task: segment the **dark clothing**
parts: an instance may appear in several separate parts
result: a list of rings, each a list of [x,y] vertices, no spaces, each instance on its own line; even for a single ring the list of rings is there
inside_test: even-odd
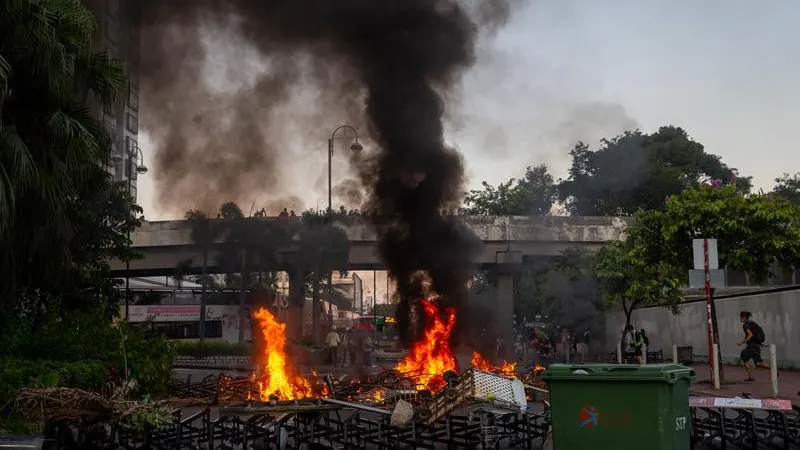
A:
[[[745,334],[746,339],[748,332],[752,334],[750,341],[747,341],[748,345],[759,345],[763,344],[763,331],[759,325],[751,320],[749,320],[743,323],[743,330]]]
[[[741,361],[745,364],[752,360],[756,364],[763,362],[763,358],[761,356],[761,345],[751,344],[747,343],[749,344],[741,351],[740,355]]]
[[[634,347],[633,354],[633,355],[637,357],[643,355],[643,349],[640,345],[639,347]]]
[[[329,354],[328,358],[331,365],[336,365],[338,362],[338,347],[329,347],[328,350]]]

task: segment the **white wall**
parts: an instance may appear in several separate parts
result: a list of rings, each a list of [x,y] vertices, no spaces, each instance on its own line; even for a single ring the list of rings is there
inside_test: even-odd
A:
[[[745,310],[752,312],[753,318],[764,330],[767,344],[776,344],[779,364],[783,368],[800,368],[800,294],[800,289],[786,291],[766,293],[719,299],[715,300],[720,336],[720,342],[723,359],[730,363],[735,363],[741,349],[735,345],[744,337],[739,315],[740,311]],[[632,322],[646,330],[650,341],[650,348],[654,350],[663,350],[665,358],[671,358],[671,345],[690,345],[694,347],[693,353],[704,359],[708,357],[708,341],[706,305],[704,301],[683,304],[679,315],[673,315],[669,309],[661,307],[649,308],[633,311]],[[606,312],[606,337],[610,347],[617,341],[625,322],[624,312],[620,310]],[[798,328],[793,327],[794,320],[798,320]],[[767,358],[766,347],[761,355]]]

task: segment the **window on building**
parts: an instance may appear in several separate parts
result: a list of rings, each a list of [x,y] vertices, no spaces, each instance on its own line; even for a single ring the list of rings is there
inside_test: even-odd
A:
[[[124,180],[125,168],[125,159],[120,158],[113,161],[114,171],[114,181],[117,182]]]
[[[130,112],[128,112],[126,116],[126,127],[128,131],[134,134],[138,134],[138,119],[136,115]]]
[[[125,141],[125,149],[128,155],[129,155],[133,154],[138,146],[138,144],[137,140],[130,136],[126,136]]]
[[[138,111],[139,101],[138,93],[135,88],[130,88],[129,90],[128,101],[128,107],[134,111]]]

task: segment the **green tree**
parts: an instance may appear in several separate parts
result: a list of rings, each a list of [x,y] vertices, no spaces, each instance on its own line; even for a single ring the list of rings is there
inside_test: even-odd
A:
[[[127,84],[123,63],[92,51],[92,38],[97,28],[96,19],[80,0],[56,0],[44,2],[10,0],[0,3],[0,250],[0,269],[4,273],[0,287],[0,315],[5,316],[21,301],[29,302],[58,297],[64,307],[89,303],[109,293],[114,283],[102,279],[109,274],[102,257],[132,258],[124,231],[137,221],[133,202],[109,181],[103,167],[108,160],[113,140],[94,113],[104,108],[111,109]]]
[[[790,202],[794,205],[800,205],[800,172],[793,175],[785,174],[780,177],[775,179],[776,185],[771,192],[775,196],[780,197]]]
[[[585,143],[578,143],[570,153],[572,162],[568,178],[562,181],[559,187],[560,200],[571,214],[585,216],[631,216],[639,210],[663,210],[666,197],[680,193],[687,188],[697,187],[708,179],[719,180],[721,184],[735,184],[740,192],[749,192],[751,185],[750,177],[737,177],[737,170],[724,164],[719,156],[707,153],[701,144],[692,140],[683,128],[667,126],[650,135],[637,131],[627,132],[619,136],[602,141],[600,148],[593,151]]]
[[[639,212],[629,229],[627,241],[610,244],[599,253],[598,273],[604,293],[611,304],[623,306],[628,324],[633,309],[640,306],[661,304],[676,307],[684,297],[677,287],[686,285],[688,271],[692,266],[693,256],[692,239],[704,237],[718,239],[719,266],[746,272],[758,280],[765,280],[771,276],[776,263],[786,269],[799,266],[800,257],[800,210],[784,199],[760,194],[743,194],[734,186],[716,186],[707,185],[694,189],[689,189],[669,198],[664,211]],[[712,299],[712,310],[715,340],[718,340],[716,309]]]
[[[290,244],[292,234],[291,229],[282,222],[260,217],[246,217],[235,202],[227,202],[220,207],[220,226],[224,229],[218,257],[221,267],[227,268],[228,272],[233,273],[238,272],[240,276],[239,329],[239,342],[244,342],[245,333],[247,297],[247,290],[259,284],[253,282],[253,273],[258,272],[260,280],[264,278],[259,274],[277,270],[281,259],[279,255],[279,251]]]
[[[550,318],[554,324],[575,332],[591,329],[594,334],[602,327],[602,313],[604,309],[602,298],[598,293],[598,284],[594,268],[595,259],[593,254],[578,248],[572,248],[564,251],[547,269],[540,285],[540,309],[537,313]]]
[[[557,189],[554,178],[548,172],[546,165],[541,165],[533,168],[528,167],[522,178],[518,179],[513,178],[494,187],[483,181],[483,189],[470,191],[467,195],[461,213],[467,215],[548,215],[557,198]],[[538,311],[539,289],[543,274],[549,266],[545,263],[526,263],[514,275],[514,288],[515,310],[518,317],[530,317]],[[473,285],[475,291],[480,292],[489,287],[496,286],[498,274],[496,270],[488,269],[477,273]]]
[[[302,216],[302,227],[298,234],[298,240],[297,263],[300,270],[311,275],[312,283],[312,336],[318,345],[321,341],[319,317],[321,307],[320,298],[320,285],[322,280],[329,276],[334,270],[345,274],[348,268],[350,244],[346,233],[340,228],[335,226],[328,216],[311,211],[305,211]]]
[[[678,277],[680,270],[668,255],[669,248],[662,238],[663,231],[664,213],[657,211],[644,211],[637,214],[633,223],[628,227],[626,240],[608,243],[596,255],[595,269],[597,280],[607,308],[621,307],[625,315],[625,327],[620,332],[620,343],[624,342],[624,331],[630,324],[633,311],[643,306],[662,305],[670,307],[675,311],[683,298],[683,293],[678,288],[684,284],[684,279]]]
[[[511,215],[548,215],[558,195],[554,177],[548,173],[547,165],[541,165],[533,168],[528,167],[524,176],[520,179],[513,178],[495,187],[484,181],[482,190],[473,190],[468,193],[461,214],[498,216]]]

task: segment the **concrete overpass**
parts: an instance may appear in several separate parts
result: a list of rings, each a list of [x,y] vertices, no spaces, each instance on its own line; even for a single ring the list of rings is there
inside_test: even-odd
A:
[[[618,240],[623,237],[628,219],[615,217],[562,217],[464,216],[460,218],[464,225],[483,241],[483,249],[474,263],[484,267],[499,264],[514,264],[532,258],[557,256],[567,248],[578,247],[589,249],[597,249],[607,241]],[[110,261],[113,276],[156,276],[171,275],[179,264],[185,261],[191,261],[188,271],[195,274],[200,272],[202,263],[199,252],[190,237],[190,227],[187,221],[168,221],[146,222],[132,234],[133,246],[145,255],[143,259],[131,262],[128,271],[123,261]],[[347,235],[351,243],[350,254],[350,270],[381,270],[383,267],[378,254],[378,237],[370,224],[360,218],[348,218],[348,223],[336,223]],[[220,270],[216,267],[216,255],[213,251],[209,258],[210,273]],[[289,254],[294,250],[290,247],[281,250],[281,254]]]
[[[615,217],[513,217],[464,216],[459,218],[483,243],[483,249],[474,262],[483,267],[499,266],[503,271],[498,280],[498,303],[494,319],[501,329],[509,330],[513,319],[513,266],[528,259],[557,256],[564,250],[574,247],[597,249],[606,242],[623,238],[628,219]],[[171,275],[179,264],[185,261],[191,261],[189,273],[200,273],[202,261],[199,251],[191,240],[189,223],[185,221],[164,221],[160,222],[145,222],[132,236],[134,247],[144,254],[144,258],[130,263],[129,270],[123,261],[110,261],[112,271],[116,277]],[[351,270],[383,270],[377,251],[378,237],[369,223],[360,218],[348,217],[346,223],[336,223],[347,235],[351,244],[349,259]],[[301,274],[290,274],[290,297],[303,298],[304,292]],[[216,266],[216,253],[209,254],[209,273],[221,272]],[[292,245],[280,251],[281,255],[290,255],[294,250]],[[301,320],[299,315],[295,320]]]

